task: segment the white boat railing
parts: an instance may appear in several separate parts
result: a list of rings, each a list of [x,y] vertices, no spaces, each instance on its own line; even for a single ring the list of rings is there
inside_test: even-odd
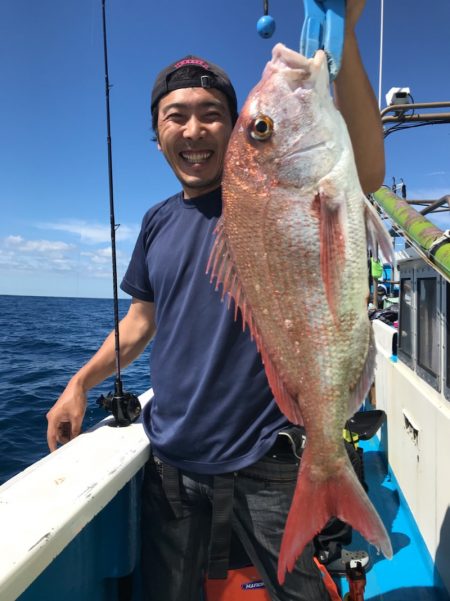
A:
[[[0,487],[0,599],[4,601],[17,599],[45,569],[83,529],[117,494],[144,465],[149,455],[149,442],[140,421],[122,429],[108,426],[113,422],[113,417],[108,417],[93,428],[26,469]],[[139,397],[143,407],[151,398],[154,393],[150,390]]]

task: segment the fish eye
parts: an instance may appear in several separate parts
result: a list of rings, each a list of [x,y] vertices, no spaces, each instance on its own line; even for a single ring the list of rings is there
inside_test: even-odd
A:
[[[259,115],[251,122],[250,127],[250,134],[253,139],[260,141],[264,141],[270,138],[273,132],[273,121],[269,116],[265,115]]]

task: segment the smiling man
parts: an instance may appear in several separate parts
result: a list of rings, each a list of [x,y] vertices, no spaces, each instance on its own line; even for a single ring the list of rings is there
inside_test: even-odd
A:
[[[160,101],[158,132],[159,146],[183,187],[185,198],[198,195],[199,191],[205,193],[219,186],[221,177],[226,146],[232,127],[228,106],[221,92],[214,90],[193,89],[176,90]]]
[[[207,571],[223,577],[228,555],[227,526],[231,527],[262,576],[272,601],[325,601],[330,599],[313,559],[313,545],[309,544],[282,588],[276,577],[280,541],[295,486],[302,446],[302,429],[290,426],[274,402],[256,346],[211,285],[205,272],[213,241],[213,233],[222,210],[221,181],[226,147],[237,116],[236,93],[226,73],[216,65],[198,57],[188,56],[165,68],[157,77],[152,94],[152,122],[159,147],[181,184],[181,191],[151,208],[145,215],[128,270],[120,287],[133,297],[129,311],[120,324],[121,360],[124,367],[139,355],[154,335],[151,364],[154,399],[144,410],[143,424],[151,442],[151,457],[146,467],[142,495],[142,550],[143,599],[154,601],[199,601],[202,583]],[[346,36],[342,68],[336,84],[336,97],[351,134],[362,188],[368,192],[380,187],[384,171],[383,140],[377,105],[360,60],[353,29],[364,4],[363,0],[349,0]],[[74,376],[48,415],[48,441],[50,450],[79,434],[87,402],[87,391],[115,372],[114,336],[113,332],[92,359]],[[215,514],[225,516],[218,538]]]

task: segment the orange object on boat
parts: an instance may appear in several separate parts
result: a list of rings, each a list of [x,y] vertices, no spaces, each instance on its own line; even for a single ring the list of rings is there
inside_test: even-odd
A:
[[[250,566],[227,571],[229,576],[225,579],[207,579],[205,585],[205,601],[270,601],[270,597],[260,576],[257,570],[254,566]]]
[[[228,577],[225,579],[207,579],[205,585],[205,601],[270,601],[270,597],[260,576],[257,570],[254,566],[228,570]],[[314,558],[315,563],[321,572],[325,586],[330,596],[330,601],[342,601],[335,583],[324,565]]]
[[[321,572],[325,586],[330,596],[331,601],[343,601],[338,591],[336,584],[332,578],[330,574],[324,565],[314,556],[314,561]]]

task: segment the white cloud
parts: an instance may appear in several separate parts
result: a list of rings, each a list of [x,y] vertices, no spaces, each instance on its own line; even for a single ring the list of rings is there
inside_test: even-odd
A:
[[[56,272],[72,270],[74,264],[71,258],[62,253],[60,249],[56,250],[46,249],[44,244],[32,244],[28,245],[27,242],[37,242],[41,243],[46,241],[27,241],[23,240],[20,244],[15,243],[11,244],[11,239],[5,239],[0,245],[0,266],[9,271],[31,271],[35,272],[40,271],[58,271]]]
[[[448,172],[446,171],[433,171],[435,172],[431,172],[424,174],[427,176],[433,177],[438,176],[447,175]]]
[[[13,245],[14,244],[18,244],[22,242],[23,240],[24,239],[20,236],[16,236],[10,235],[12,236],[8,236],[5,240],[5,243]]]
[[[81,255],[90,259],[86,265],[86,271],[98,277],[111,277],[112,271],[112,251],[110,246],[93,251],[85,251],[81,252]],[[118,270],[123,271],[127,268],[130,257],[119,250],[116,250],[116,258]]]
[[[26,240],[20,235],[16,236],[12,235],[5,238],[4,242],[5,246],[24,253],[31,252],[43,253],[45,254],[50,253],[55,253],[59,254],[67,251],[73,248],[73,245],[60,241],[38,240]]]
[[[37,240],[27,239],[19,235],[10,235],[0,240],[0,268],[12,272],[67,272],[72,272],[76,274],[82,274],[97,278],[111,278],[112,271],[111,258],[112,252],[110,246],[93,250],[83,250],[75,245],[60,241],[53,241],[42,239]],[[118,250],[116,253],[118,270],[122,272],[126,269],[130,256]]]
[[[110,225],[95,223],[89,223],[85,221],[77,220],[69,220],[67,221],[42,223],[38,224],[38,228],[66,232],[80,237],[82,243],[91,244],[105,243],[110,241]],[[139,225],[120,225],[116,230],[116,241],[135,240],[139,230]]]
[[[27,238],[19,234],[14,233],[0,239],[0,268],[14,277],[14,271],[18,274],[33,273],[58,274],[59,278],[64,271],[68,279],[84,277],[103,280],[112,278],[112,252],[110,242],[110,229],[108,225],[84,221],[66,220],[67,221],[43,223],[37,224],[38,229],[60,233],[62,240],[50,240],[51,234],[43,238]],[[116,232],[116,238],[118,242],[129,241],[135,242],[139,229],[138,225],[125,225],[119,227]],[[116,253],[118,274],[123,273],[128,265],[130,254],[127,250],[123,251],[117,248]]]

